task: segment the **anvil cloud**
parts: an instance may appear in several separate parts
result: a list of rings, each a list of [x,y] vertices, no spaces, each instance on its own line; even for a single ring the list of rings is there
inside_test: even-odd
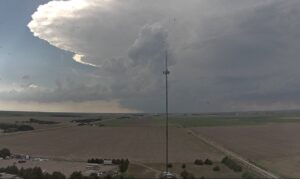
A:
[[[297,93],[300,88],[299,80],[300,74],[297,68],[300,64],[299,58],[300,16],[300,2],[296,0],[230,0],[226,1],[214,0],[190,0],[186,1],[178,0],[149,1],[131,0],[77,0],[57,1],[53,0],[39,7],[36,12],[32,15],[32,19],[28,26],[33,35],[48,42],[55,47],[74,53],[73,59],[77,62],[95,68],[89,75],[98,82],[90,83],[82,81],[76,81],[62,88],[58,86],[51,90],[35,90],[32,95],[27,94],[24,100],[43,102],[110,100],[116,100],[124,107],[141,111],[162,111],[163,83],[162,74],[165,52],[168,48],[171,68],[171,108],[173,112],[196,111],[219,111],[269,109],[288,109],[300,107]]]

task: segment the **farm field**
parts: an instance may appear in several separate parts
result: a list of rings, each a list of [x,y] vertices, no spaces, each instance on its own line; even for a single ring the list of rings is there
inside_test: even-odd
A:
[[[130,127],[129,126],[119,127],[110,127],[108,126],[100,127],[93,125],[88,125],[78,126],[68,118],[67,121],[63,121],[65,127],[52,127],[42,130],[37,130],[7,134],[0,136],[0,147],[6,147],[16,154],[25,154],[34,157],[44,158],[49,160],[40,162],[30,161],[20,165],[16,162],[18,167],[31,167],[38,166],[49,172],[57,170],[62,172],[67,175],[76,170],[85,171],[86,161],[90,158],[128,158],[131,163],[128,173],[140,178],[158,178],[160,173],[164,170],[163,165],[165,153],[165,141],[164,136],[165,132],[164,128],[155,126],[149,127],[147,122],[140,121],[143,126],[138,125]],[[208,158],[214,161],[219,162],[224,156],[223,154],[202,142],[181,128],[173,127],[170,130],[170,162],[175,163],[173,171],[179,175],[182,170],[179,166],[183,163],[188,163],[192,171],[194,160],[200,158],[204,160]],[[236,173],[223,166],[221,172],[214,173],[211,166],[208,173],[217,177],[228,176],[241,176],[241,173]],[[4,167],[13,163],[3,160],[0,163],[0,167]],[[118,116],[106,116],[105,120],[118,119]],[[48,120],[52,120],[51,118],[36,117],[39,119]],[[197,171],[202,168],[204,172],[206,167],[199,167]],[[61,121],[60,117],[54,121]]]
[[[36,130],[54,128],[68,126],[70,125],[69,121],[72,119],[76,119],[81,117],[75,117],[71,118],[60,116],[54,116],[42,114],[32,113],[4,113],[0,113],[0,124],[15,124],[22,125],[22,124],[31,126]],[[37,119],[43,121],[47,121],[56,122],[53,124],[45,124],[29,123],[30,119]],[[1,131],[0,134],[1,136]]]
[[[24,133],[20,135],[10,135],[0,137],[0,144],[11,149],[15,153],[34,155],[34,156],[52,158],[59,158],[71,160],[85,160],[92,157],[105,158],[128,158],[134,161],[151,162],[162,162],[164,158],[164,128],[144,128],[126,127],[122,128],[98,127],[82,126],[84,127],[72,127],[45,131],[37,132]],[[196,158],[200,158],[207,157],[216,160],[220,160],[222,155],[209,146],[201,142],[181,129],[173,128],[170,131],[170,158],[172,162],[192,162]]]
[[[0,148],[6,147],[16,154],[25,154],[35,157],[50,159],[42,162],[29,162],[18,166],[28,167],[39,166],[48,171],[58,170],[68,175],[75,170],[85,171],[87,158],[128,158],[131,162],[128,173],[140,178],[158,178],[158,174],[164,170],[165,148],[165,125],[164,116],[160,114],[67,114],[45,113],[0,113],[0,123],[22,123],[34,126],[35,130],[23,132],[0,134]],[[243,173],[234,172],[219,162],[226,154],[195,136],[198,134],[228,149],[253,162],[257,165],[281,176],[290,177],[300,177],[300,144],[297,139],[300,134],[300,116],[298,112],[293,113],[277,112],[275,113],[253,113],[205,114],[170,114],[170,144],[169,158],[174,167],[170,170],[178,175],[183,171],[181,167],[184,162],[188,171],[199,177],[203,176],[213,178],[240,178]],[[197,159],[205,160],[207,157],[214,162],[214,166],[197,166],[192,163]],[[51,121],[58,122],[58,124],[45,124],[27,123],[32,118],[44,121]],[[220,173],[213,171],[212,167],[218,165],[221,169]],[[6,160],[0,161],[0,167],[8,165]],[[192,129],[196,134],[191,133]]]
[[[300,113],[296,112],[276,112],[272,113],[260,112],[258,113],[235,113],[213,114],[171,114],[169,121],[169,126],[174,127],[183,127],[190,128],[188,127],[217,126],[229,126],[260,125],[272,123],[300,123]],[[147,114],[136,116],[138,115],[134,115],[124,114],[123,116],[114,118],[109,120],[105,120],[99,123],[105,126],[114,127],[141,127],[145,126],[150,127],[152,126],[161,127],[165,126],[164,116],[160,114],[152,115]]]
[[[300,123],[272,123],[272,124],[248,126],[204,127],[200,127],[192,128],[192,130],[212,140],[228,149],[261,166],[280,175],[280,176],[298,178],[300,177],[300,144],[299,140],[300,132]]]

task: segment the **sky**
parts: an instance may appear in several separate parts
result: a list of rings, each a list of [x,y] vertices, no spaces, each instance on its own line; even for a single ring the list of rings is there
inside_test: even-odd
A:
[[[266,110],[288,110],[300,108],[300,20],[300,0],[294,0],[154,0],[148,1],[130,0],[0,0],[0,110],[70,112],[164,112],[165,87],[163,74],[166,51],[169,59],[169,108],[171,112],[185,113],[190,112],[216,112]]]

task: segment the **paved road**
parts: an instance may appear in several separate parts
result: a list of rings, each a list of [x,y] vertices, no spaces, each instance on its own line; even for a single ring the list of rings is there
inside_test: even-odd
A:
[[[205,143],[211,146],[220,151],[228,156],[233,158],[239,161],[245,166],[251,169],[264,177],[268,178],[269,179],[278,179],[282,178],[278,176],[277,175],[260,167],[250,162],[239,155],[217,144],[211,140],[197,133],[190,129],[186,128],[184,129],[190,134],[196,137]]]

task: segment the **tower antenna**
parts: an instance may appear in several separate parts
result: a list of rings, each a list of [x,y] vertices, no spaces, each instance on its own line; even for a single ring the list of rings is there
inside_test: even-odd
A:
[[[168,168],[169,162],[169,153],[168,155],[169,149],[169,139],[168,122],[169,118],[168,105],[168,76],[170,73],[170,71],[168,69],[168,52],[166,49],[165,60],[165,71],[163,71],[163,73],[165,76],[166,93],[166,109],[165,113],[166,121],[166,132],[165,130],[166,134],[166,167],[165,165],[166,169],[166,173],[168,176],[169,170],[169,166]]]

